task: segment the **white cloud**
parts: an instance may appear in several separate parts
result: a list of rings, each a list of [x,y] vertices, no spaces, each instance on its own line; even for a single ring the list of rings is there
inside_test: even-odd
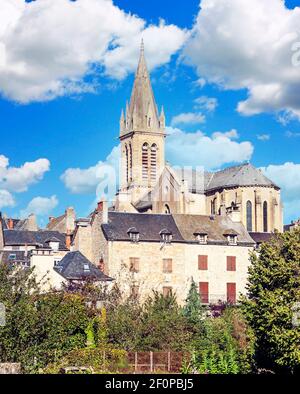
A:
[[[24,163],[21,167],[9,167],[9,159],[1,154],[0,157],[0,187],[6,190],[13,192],[22,192],[27,191],[29,186],[41,180],[46,172],[50,170],[50,164],[49,160],[45,159],[39,159],[33,162],[28,162]]]
[[[239,135],[236,129],[232,129],[232,130],[225,132],[215,132],[212,134],[212,138],[215,139],[219,137],[226,137],[230,139],[238,139],[239,137]]]
[[[120,152],[120,147],[114,147],[110,154],[107,157],[105,161],[99,161],[97,164],[86,169],[76,168],[69,168],[62,174],[61,179],[64,183],[66,187],[71,193],[78,194],[87,194],[96,192],[97,188],[102,185],[102,181],[106,181],[111,183],[111,186],[116,185],[118,177]]]
[[[198,109],[210,112],[214,112],[217,106],[218,106],[218,102],[217,98],[213,98],[205,96],[201,96],[194,100],[194,101],[196,105],[194,106]]]
[[[36,197],[32,199],[24,210],[21,210],[20,215],[22,218],[26,217],[31,214],[34,214],[40,216],[47,215],[58,205],[58,201],[57,197],[54,195],[49,198],[45,197]]]
[[[272,179],[282,190],[282,197],[284,204],[284,209],[285,217],[289,220],[295,219],[300,217],[300,165],[292,162],[287,162],[281,165],[271,165],[262,168],[262,170],[268,178]]]
[[[193,125],[197,124],[204,123],[206,118],[204,117],[206,116],[201,113],[194,113],[191,112],[187,113],[182,113],[177,115],[173,117],[171,122],[172,126],[183,125]]]
[[[137,16],[126,13],[113,4],[112,0],[79,0],[75,2],[70,0],[38,0],[28,3],[23,0],[1,0],[0,5],[0,91],[5,97],[22,103],[47,100],[63,95],[91,91],[97,86],[101,73],[120,80],[134,70],[136,66],[141,38],[144,38],[150,69],[169,62],[171,56],[181,48],[186,39],[188,33],[174,25],[167,25],[162,21],[157,25],[146,25],[145,21]],[[89,83],[84,77],[89,76]]]
[[[0,189],[0,209],[2,209],[4,207],[12,207],[15,205],[15,201],[12,195],[6,190]]]
[[[232,138],[237,138],[237,134],[236,129],[226,133],[222,133],[218,132],[209,137],[205,135],[200,131],[193,133],[188,133],[181,130],[168,127],[166,131],[169,135],[166,141],[166,154],[167,158],[173,165],[190,166],[204,166],[205,169],[215,169],[229,163],[239,163],[250,159],[253,153],[254,148],[250,142],[241,142],[233,141]]]
[[[259,134],[258,136],[257,134],[257,139],[261,141],[269,141],[271,137],[269,134]]]
[[[287,9],[283,0],[201,0],[201,7],[190,38],[184,50],[185,60],[190,64],[196,66],[199,77],[204,78],[209,82],[215,83],[226,89],[248,89],[248,98],[238,104],[238,111],[245,115],[251,115],[263,112],[284,112],[300,118],[300,66],[296,66],[292,61],[294,53],[292,49],[300,39],[299,23],[300,17],[300,8]]]

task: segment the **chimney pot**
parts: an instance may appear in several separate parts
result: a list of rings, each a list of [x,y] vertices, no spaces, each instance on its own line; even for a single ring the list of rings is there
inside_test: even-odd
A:
[[[8,227],[9,229],[13,229],[14,227],[13,219],[10,218],[8,221]]]

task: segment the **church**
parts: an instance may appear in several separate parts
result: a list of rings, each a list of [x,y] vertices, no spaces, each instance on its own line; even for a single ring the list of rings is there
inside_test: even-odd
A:
[[[249,253],[258,248],[261,242],[270,238],[275,230],[282,231],[283,225],[280,188],[249,163],[232,167],[216,172],[209,172],[196,168],[174,168],[165,162],[165,144],[166,136],[164,108],[158,112],[145,59],[144,45],[142,43],[139,61],[130,102],[121,114],[120,125],[121,160],[121,175],[120,188],[111,207],[105,199],[101,201],[89,217],[76,219],[71,249],[80,252],[107,275],[115,279],[122,291],[137,294],[144,298],[154,290],[167,294],[171,291],[175,293],[179,302],[183,304],[193,279],[197,283],[202,302],[208,304],[223,302],[236,303],[239,294],[245,294],[249,264]]]
[[[280,188],[269,179],[258,169],[249,163],[227,168],[217,172],[208,172],[203,170],[188,168],[173,168],[165,162],[165,140],[167,136],[165,130],[165,116],[163,107],[159,112],[156,104],[146,63],[144,46],[142,42],[139,62],[129,105],[126,105],[126,112],[122,111],[120,122],[121,161],[121,185],[113,208],[118,212],[170,214],[213,215],[229,216],[233,221],[243,223],[248,232],[267,233],[278,231],[283,231],[283,217],[280,193]]]

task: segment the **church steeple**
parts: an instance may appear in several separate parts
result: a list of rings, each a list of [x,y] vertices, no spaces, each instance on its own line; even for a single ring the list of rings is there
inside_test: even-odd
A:
[[[145,56],[144,42],[142,40],[141,44],[139,61],[136,73],[129,106],[126,110],[126,128],[120,131],[123,133],[135,131],[160,131],[164,131],[160,124],[160,121],[154,96],[151,84],[150,77],[147,66]]]
[[[139,60],[131,96],[130,103],[126,105],[126,113],[121,112],[120,125],[120,135],[122,158],[121,192],[130,194],[130,198],[133,202],[155,186],[160,175],[165,165],[164,152],[165,126],[165,117],[163,108],[160,115],[155,101],[145,57],[145,52],[144,43],[142,40],[140,52]]]

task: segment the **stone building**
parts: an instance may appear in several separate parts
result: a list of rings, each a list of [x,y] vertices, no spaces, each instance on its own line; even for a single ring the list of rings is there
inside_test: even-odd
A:
[[[126,107],[126,113],[122,111],[120,124],[121,160],[121,184],[114,206],[114,210],[124,212],[194,214],[199,215],[218,215],[229,216],[235,221],[242,222],[249,232],[262,232],[269,233],[275,230],[283,231],[283,220],[280,188],[268,178],[258,169],[249,163],[227,168],[217,172],[210,172],[189,168],[175,169],[165,163],[165,117],[163,108],[158,112],[146,64],[143,44],[142,44],[139,62],[136,74],[130,102]]]
[[[269,240],[274,230],[283,231],[280,188],[249,163],[227,168],[217,172],[188,168],[175,168],[165,163],[165,117],[163,107],[159,113],[155,100],[145,59],[143,43],[130,102],[126,104],[126,111],[121,113],[120,126],[121,157],[120,186],[113,207],[108,207],[107,201],[101,201],[89,218],[76,219],[71,248],[79,251],[108,275],[114,278],[125,291],[138,292],[143,298],[155,289],[166,294],[172,289],[177,295],[179,302],[184,302],[192,279],[199,283],[199,291],[204,303],[223,301],[235,302],[240,293],[245,294],[250,253],[265,240]]]

